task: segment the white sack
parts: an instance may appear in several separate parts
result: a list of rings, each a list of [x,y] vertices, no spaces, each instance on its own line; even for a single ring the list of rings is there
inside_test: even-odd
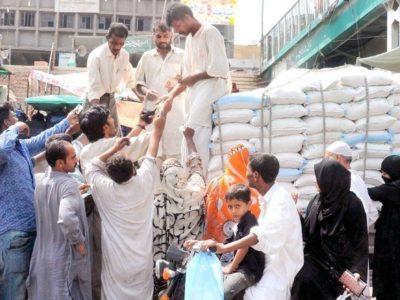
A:
[[[345,117],[351,120],[358,120],[367,116],[367,101],[361,101],[359,102],[347,103],[341,105],[345,112]],[[369,116],[381,115],[386,114],[391,108],[391,106],[387,100],[382,98],[380,99],[376,99],[370,100],[369,111]]]
[[[307,114],[307,110],[302,105],[295,104],[291,105],[272,105],[272,120],[287,118],[301,118]],[[251,120],[251,124],[254,126],[261,126],[261,110],[257,110],[254,117]],[[269,109],[264,109],[264,116],[263,114],[264,122],[264,126],[269,124],[270,113]]]
[[[382,115],[378,116],[373,116],[369,118],[369,130],[374,131],[379,131],[388,129],[396,120],[395,118],[388,115]],[[366,131],[366,124],[367,118],[363,118],[355,122],[356,126],[357,131]]]
[[[218,113],[216,112],[213,113],[212,117],[214,124],[236,123],[248,123],[253,118],[254,114],[253,110],[247,109],[230,109],[226,110],[221,110],[218,119]]]
[[[269,146],[269,139],[264,139],[264,152],[269,153],[277,154],[278,153],[294,153],[298,152],[302,149],[303,143],[305,138],[304,135],[298,134],[299,135],[280,136],[272,138],[272,151],[270,151]],[[250,139],[250,143],[252,143],[257,151],[262,151],[261,146],[261,139]]]
[[[325,116],[328,117],[334,117],[338,118],[343,117],[345,112],[343,108],[339,105],[336,103],[325,103]],[[307,111],[307,115],[311,117],[316,116],[323,116],[323,107],[322,103],[313,103],[315,104],[310,104],[306,106]]]
[[[326,125],[325,130],[328,131],[338,131],[347,133],[355,131],[355,126],[354,122],[344,118],[333,118],[327,117],[325,122]],[[308,125],[308,130],[305,132],[308,134],[314,134],[319,133],[323,131],[323,117],[307,117],[303,119],[306,124]]]

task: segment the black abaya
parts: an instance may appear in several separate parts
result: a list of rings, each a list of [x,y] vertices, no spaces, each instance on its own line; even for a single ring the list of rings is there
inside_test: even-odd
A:
[[[350,172],[334,160],[325,160],[315,166],[315,171],[320,192],[309,204],[304,222],[303,234],[305,259],[304,265],[295,278],[292,289],[292,300],[307,300],[336,299],[343,291],[342,285],[338,281],[338,277],[347,269],[355,273],[359,273],[362,279],[366,282],[368,263],[368,238],[366,216],[362,203],[350,190]]]
[[[396,156],[388,156],[382,163],[381,170],[390,175],[391,179],[385,178],[386,183],[380,186],[367,189],[372,200],[382,202],[382,209],[375,226],[376,230],[373,264],[373,292],[378,300],[385,300],[400,299],[400,157]]]

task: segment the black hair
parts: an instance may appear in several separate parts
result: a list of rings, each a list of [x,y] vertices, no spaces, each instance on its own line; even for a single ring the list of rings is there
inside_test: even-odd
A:
[[[62,140],[55,140],[48,143],[45,147],[45,157],[47,162],[51,167],[55,167],[56,161],[60,159],[64,161],[65,163],[67,155],[66,146],[71,145],[69,142]]]
[[[275,156],[266,154],[256,153],[250,157],[250,164],[249,162],[250,167],[253,172],[258,172],[262,178],[265,183],[274,183],[279,172],[280,165],[278,160]]]
[[[170,32],[171,30],[171,29],[167,24],[166,22],[162,21],[156,21],[153,25],[153,33],[155,33],[157,31],[161,31],[162,33],[166,32]]]
[[[7,103],[3,103],[5,104],[0,105],[0,131],[1,133],[1,128],[3,125],[5,120],[9,118],[11,110],[11,108],[9,104]]]
[[[166,19],[168,26],[172,26],[171,25],[174,20],[183,20],[186,14],[187,15],[193,18],[194,18],[192,10],[186,5],[179,3],[173,3],[173,4],[169,6],[168,11],[167,9]]]
[[[55,134],[48,138],[45,144],[46,146],[50,144],[51,142],[56,141],[65,141],[71,143],[72,143],[73,139],[72,139],[71,135],[64,133],[57,133],[59,134]]]
[[[116,154],[107,160],[106,167],[107,172],[111,179],[117,183],[119,184],[123,183],[127,181],[133,176],[136,174],[136,171],[132,161],[128,159],[121,154]]]
[[[112,23],[110,26],[106,35],[106,39],[109,40],[114,34],[114,36],[126,39],[128,35],[129,31],[126,25],[122,23]]]
[[[82,112],[79,116],[79,121],[80,127],[82,131],[87,137],[90,142],[94,142],[104,137],[104,132],[103,128],[107,123],[108,118],[110,114],[109,110],[107,108],[100,106],[93,106]]]
[[[227,201],[231,200],[236,199],[243,202],[247,204],[250,202],[251,198],[251,194],[250,190],[246,185],[242,184],[236,184],[230,187],[225,195],[225,200]]]

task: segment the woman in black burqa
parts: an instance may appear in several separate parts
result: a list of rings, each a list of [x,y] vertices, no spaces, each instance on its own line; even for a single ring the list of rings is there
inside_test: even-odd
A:
[[[373,263],[373,292],[378,300],[383,300],[400,299],[400,156],[391,155],[385,158],[382,163],[381,167],[382,177],[385,184],[372,188],[367,189],[372,200],[379,201],[383,204],[380,215],[375,226],[376,230]]]
[[[350,190],[350,172],[333,160],[324,160],[314,167],[318,187],[320,192],[309,203],[303,223],[303,240],[305,244],[304,253],[305,257],[303,266],[295,278],[292,289],[292,300],[308,300],[335,299],[345,291],[337,279],[346,269],[359,274],[362,280],[366,281],[368,262],[368,238],[366,217],[362,202]]]

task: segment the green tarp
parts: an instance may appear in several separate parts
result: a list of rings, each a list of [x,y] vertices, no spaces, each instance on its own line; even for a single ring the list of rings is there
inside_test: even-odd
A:
[[[80,104],[84,103],[85,100],[86,99],[71,95],[49,95],[45,96],[30,97],[25,99],[25,103],[31,105],[36,109],[41,110],[52,112],[54,111],[58,111],[64,108],[71,109]]]

